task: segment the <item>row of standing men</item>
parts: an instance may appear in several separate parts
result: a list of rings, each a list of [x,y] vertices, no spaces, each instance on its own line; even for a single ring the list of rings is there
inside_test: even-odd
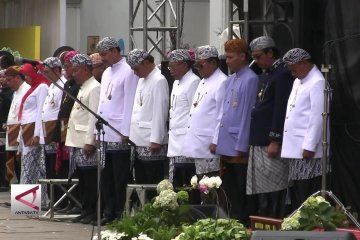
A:
[[[122,134],[121,137],[108,127],[104,126],[100,144],[103,154],[101,181],[104,204],[102,225],[120,217],[124,210],[126,186],[131,176],[132,164],[134,165],[136,182],[140,184],[157,183],[164,178],[166,158],[169,157],[169,178],[178,186],[189,183],[192,175],[207,176],[221,175],[229,203],[223,202],[225,209],[231,204],[230,215],[248,225],[249,214],[281,218],[298,206],[312,193],[320,188],[322,146],[321,142],[324,78],[315,65],[311,63],[311,56],[303,49],[292,49],[281,59],[275,44],[271,37],[261,36],[250,43],[251,55],[257,65],[264,70],[259,77],[248,66],[249,48],[244,40],[234,39],[225,43],[226,63],[233,74],[228,77],[219,68],[219,55],[214,46],[199,46],[195,52],[195,67],[202,80],[193,71],[193,61],[188,51],[181,49],[171,51],[168,55],[170,73],[175,79],[170,95],[167,80],[156,66],[153,57],[145,51],[138,49],[132,50],[125,59],[121,54],[117,41],[109,37],[102,39],[97,45],[98,56],[106,67],[101,78],[101,85],[93,76],[93,63],[87,55],[76,52],[69,52],[64,55],[63,65],[59,59],[51,57],[45,60],[43,72],[48,78],[62,86],[89,108],[97,113]],[[24,78],[29,85],[23,83],[15,92],[19,98],[14,106],[15,96],[9,116],[16,122],[7,121],[9,126],[21,122],[20,145],[22,157],[21,183],[35,183],[46,176],[45,157],[52,154],[56,159],[55,170],[69,154],[69,177],[76,170],[79,180],[82,203],[82,213],[73,221],[87,223],[95,220],[96,188],[95,117],[52,84],[48,87],[48,83],[31,65],[25,64],[21,68],[11,67],[5,73],[11,83],[12,78]],[[34,129],[28,144],[24,142],[24,128],[32,124]],[[132,163],[130,141],[135,143],[135,161]],[[52,128],[56,128],[51,140],[47,139]],[[59,78],[63,66],[66,74]],[[293,206],[287,208],[290,198]],[[51,144],[54,140],[58,145]]]

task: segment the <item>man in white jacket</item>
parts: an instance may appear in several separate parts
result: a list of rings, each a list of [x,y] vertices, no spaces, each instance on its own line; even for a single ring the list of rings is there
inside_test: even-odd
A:
[[[73,219],[72,222],[90,223],[91,221],[95,220],[95,215],[97,196],[96,190],[97,182],[97,161],[95,151],[95,141],[94,132],[96,120],[95,116],[90,113],[77,102],[76,102],[72,108],[68,124],[65,146],[71,147],[70,152],[70,168],[69,175],[71,176],[75,169],[78,174],[81,197],[82,207],[81,215]],[[100,90],[100,84],[92,75],[92,63],[89,57],[84,54],[76,54],[71,61],[73,69],[73,76],[76,83],[81,86],[77,95],[77,99],[91,110],[97,112],[99,102]]]
[[[322,134],[323,122],[322,118],[324,98],[323,92],[325,85],[325,81],[323,76],[317,67],[312,63],[310,54],[304,50],[299,48],[289,50],[284,56],[283,60],[288,67],[295,79],[291,93],[288,100],[286,115],[285,119],[281,157],[289,160],[289,178],[294,184],[293,189],[295,199],[292,199],[293,207],[296,208],[303,202],[313,193],[321,189],[321,185],[322,165],[321,161],[322,153]]]
[[[193,159],[189,159],[182,155],[182,150],[189,117],[190,110],[195,92],[200,81],[199,77],[193,73],[191,67],[193,63],[187,50],[183,49],[177,49],[170,52],[168,56],[170,73],[175,79],[170,97],[169,124],[169,138],[168,151],[167,155],[170,159],[169,166],[169,179],[173,182],[175,186],[181,186],[185,184],[189,184],[191,178],[195,173],[195,165]]]
[[[199,70],[199,74],[204,78],[200,82],[194,96],[189,115],[189,121],[183,147],[183,155],[190,158],[195,158],[196,174],[200,175],[219,175],[220,165],[220,160],[219,156],[215,154],[218,134],[215,130],[222,117],[222,110],[225,92],[225,84],[227,77],[219,68],[219,64],[218,53],[215,47],[206,45],[196,48],[196,60],[195,67]]]
[[[156,184],[164,178],[164,165],[166,157],[168,137],[167,136],[167,128],[166,124],[168,115],[169,105],[169,88],[167,80],[161,73],[159,69],[155,67],[154,58],[144,50],[136,49],[130,51],[127,57],[127,62],[131,67],[136,75],[140,77],[136,91],[134,104],[132,112],[130,130],[130,140],[135,143],[136,147],[135,172],[136,183]]]

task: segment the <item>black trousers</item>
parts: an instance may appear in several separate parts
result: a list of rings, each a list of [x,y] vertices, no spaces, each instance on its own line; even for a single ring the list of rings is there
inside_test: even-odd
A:
[[[225,167],[222,179],[223,183],[222,184],[224,190],[227,196],[228,202],[231,204],[223,206],[225,210],[230,210],[230,217],[237,219],[246,226],[250,226],[250,221],[249,216],[256,213],[256,196],[252,195],[246,195],[247,164],[233,163],[226,163],[225,161],[224,166]]]
[[[294,210],[298,208],[310,195],[320,190],[321,190],[321,182],[322,178],[323,177],[319,176],[314,178],[303,180],[293,180],[293,185],[291,190],[292,194],[291,196],[292,208]]]
[[[167,161],[162,160],[158,161],[143,161],[139,159],[135,158],[135,173],[136,183],[139,184],[157,184],[164,179],[164,165]]]
[[[257,194],[258,202],[258,213],[257,215],[265,217],[273,218],[282,219],[288,214],[287,209],[287,207],[285,203],[286,201],[287,189],[280,190],[280,191]]]
[[[46,174],[46,178],[49,179],[54,179],[56,175],[55,172],[56,153],[57,152],[52,152],[45,150],[45,160]],[[48,191],[46,192],[50,193],[50,185],[48,185]],[[54,189],[55,191],[55,196],[59,195],[57,194],[58,191]],[[55,199],[57,199],[56,196]]]
[[[174,175],[173,182],[174,187],[178,187],[189,186],[191,178],[196,174],[196,170],[195,165],[194,163],[189,163],[177,164],[175,163]]]
[[[6,157],[5,146],[0,146],[0,187],[8,187],[8,181],[6,179]]]
[[[79,180],[79,188],[81,197],[80,197],[82,205],[82,209],[81,214],[95,214],[96,212],[97,200],[97,169],[95,168],[87,169],[83,169],[77,168],[77,172]]]
[[[106,156],[105,165],[101,175],[102,197],[104,212],[104,216],[108,218],[116,218],[121,217],[124,210],[125,203],[126,197],[126,188],[130,178],[130,159],[131,151],[127,150],[123,151],[117,150],[106,151],[105,158]]]

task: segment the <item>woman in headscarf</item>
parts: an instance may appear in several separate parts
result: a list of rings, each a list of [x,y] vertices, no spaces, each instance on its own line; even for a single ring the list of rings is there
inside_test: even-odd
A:
[[[44,140],[41,117],[42,119],[42,110],[43,104],[48,93],[48,87],[49,81],[37,72],[38,69],[30,64],[23,64],[20,71],[25,77],[25,81],[30,85],[30,89],[26,92],[21,101],[18,117],[21,124],[21,140],[22,162],[20,184],[37,184],[39,179],[43,179],[46,178],[45,162],[45,156],[43,147],[38,143],[44,143]],[[46,207],[46,186],[42,186],[42,194],[41,205]]]

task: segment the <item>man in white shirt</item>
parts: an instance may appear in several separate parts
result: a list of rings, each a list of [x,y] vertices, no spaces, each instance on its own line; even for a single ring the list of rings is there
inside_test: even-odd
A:
[[[43,132],[45,143],[44,147],[45,149],[46,177],[50,179],[55,178],[56,145],[53,141],[53,135],[58,117],[59,112],[63,93],[61,89],[57,87],[54,83],[63,88],[66,81],[66,79],[62,77],[61,70],[62,72],[62,65],[60,59],[56,57],[48,57],[43,62],[44,68],[43,72],[46,77],[52,82],[49,87],[47,96],[46,96],[42,111]]]
[[[24,76],[20,72],[20,67],[16,66],[11,66],[5,70],[5,75],[8,87],[10,87],[14,92],[13,98],[11,104],[6,124],[7,131],[6,136],[7,166],[12,166],[13,170],[10,174],[13,178],[9,179],[9,183],[20,182],[20,156],[17,154],[19,146],[18,145],[18,136],[20,128],[20,122],[18,118],[19,107],[23,96],[29,89],[30,85],[24,82]]]
[[[122,136],[112,130],[107,126],[104,125],[104,140],[101,144],[105,151],[105,166],[102,172],[102,192],[104,201],[104,216],[101,223],[105,224],[112,221],[116,218],[120,218],[124,210],[126,191],[126,186],[128,182],[130,174],[130,157],[131,151],[130,147],[127,143],[130,131],[130,122],[135,93],[138,81],[138,77],[133,72],[129,65],[126,63],[126,59],[122,57],[118,42],[113,38],[109,37],[105,37],[96,46],[102,61],[107,67],[102,76],[99,106],[97,113],[122,134]]]
[[[168,137],[166,124],[169,110],[169,88],[167,80],[161,73],[154,63],[154,58],[144,50],[134,49],[127,55],[127,61],[136,75],[140,77],[137,87],[134,104],[132,112],[130,131],[130,140],[136,144],[135,175],[136,183],[156,184],[164,178],[164,163],[166,159]]]
[[[324,111],[324,94],[325,80],[322,74],[316,66],[312,63],[310,54],[304,50],[299,48],[295,48],[290,50],[284,55],[283,60],[288,67],[295,79],[291,93],[288,100],[284,129],[281,157],[289,161],[289,180],[293,181],[293,185],[294,199],[292,199],[293,208],[296,209],[312,194],[320,190],[321,186],[322,164],[321,160],[322,154],[322,135],[323,123],[322,114]]]
[[[169,140],[167,157],[170,157],[169,170],[169,178],[175,186],[181,186],[189,184],[191,178],[195,173],[195,167],[194,160],[186,158],[182,154],[182,148],[189,118],[189,114],[195,92],[200,81],[199,77],[193,73],[191,68],[193,63],[188,51],[184,49],[178,49],[168,53],[169,66],[170,74],[175,78],[170,98],[169,123]]]
[[[217,49],[213,46],[199,46],[196,50],[196,61],[195,66],[198,70],[202,78],[195,93],[190,110],[186,136],[185,136],[183,148],[183,155],[190,158],[195,158],[196,174],[201,176],[204,175],[219,175],[220,165],[220,161],[219,156],[215,154],[218,134],[215,130],[222,116],[222,111],[226,85],[227,76],[219,69],[219,61]]]

